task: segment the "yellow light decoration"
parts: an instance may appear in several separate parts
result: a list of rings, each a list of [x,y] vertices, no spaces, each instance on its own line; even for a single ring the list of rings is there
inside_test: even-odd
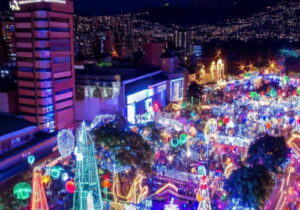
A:
[[[45,176],[42,176],[42,183],[46,185],[51,181],[51,177],[47,175],[43,175]]]
[[[113,192],[114,202],[118,204],[118,200],[121,199],[127,201],[127,202],[136,204],[140,203],[145,199],[147,195],[149,190],[147,186],[142,187],[142,183],[144,178],[145,177],[140,174],[138,174],[134,180],[132,185],[127,196],[122,195],[121,192],[121,188],[119,179],[118,175],[115,175],[113,185]]]
[[[168,183],[162,187],[155,192],[154,194],[159,194],[165,191],[170,189],[176,192],[178,192],[178,188],[173,184],[172,183]]]

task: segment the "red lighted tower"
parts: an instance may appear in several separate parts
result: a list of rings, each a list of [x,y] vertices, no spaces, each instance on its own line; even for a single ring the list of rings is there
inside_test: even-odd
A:
[[[18,5],[15,5],[15,10],[14,14],[16,33],[15,32],[18,76],[19,107],[26,119],[37,124],[40,128],[52,130],[72,126],[74,121],[74,66],[73,21],[73,1],[69,0],[17,0]]]

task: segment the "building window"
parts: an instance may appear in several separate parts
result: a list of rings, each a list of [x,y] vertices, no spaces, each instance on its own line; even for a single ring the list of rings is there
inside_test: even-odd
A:
[[[171,101],[175,101],[182,100],[183,98],[183,94],[184,80],[183,78],[179,78],[179,79],[172,80],[171,83],[170,99]]]

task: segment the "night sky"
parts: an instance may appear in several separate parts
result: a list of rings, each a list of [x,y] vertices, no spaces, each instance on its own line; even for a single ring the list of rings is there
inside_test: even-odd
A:
[[[210,9],[217,8],[221,6],[225,9],[232,7],[237,4],[246,2],[247,3],[251,3],[255,4],[258,2],[274,2],[280,0],[168,0],[110,0],[75,0],[75,5],[76,11],[79,12],[94,15],[113,14],[138,11],[148,7],[158,6],[162,6],[166,3],[170,3],[171,5],[178,6],[202,6],[205,8],[209,7]],[[2,10],[6,8],[8,4],[8,0],[0,0],[0,7]]]

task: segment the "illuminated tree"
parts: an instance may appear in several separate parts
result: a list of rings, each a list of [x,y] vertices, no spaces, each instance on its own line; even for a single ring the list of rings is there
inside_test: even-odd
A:
[[[77,147],[75,148],[76,162],[76,170],[75,175],[76,191],[74,195],[73,206],[73,210],[84,210],[89,209],[102,210],[103,208],[102,198],[99,178],[98,174],[98,170],[96,161],[95,154],[94,142],[90,138],[84,122],[82,124],[77,134]]]
[[[262,137],[253,142],[249,148],[248,152],[247,163],[251,165],[252,166],[259,165],[263,165],[269,170],[275,173],[278,173],[285,165],[288,161],[289,156],[290,152],[289,148],[287,146],[283,137],[275,137],[267,135],[266,135]]]
[[[260,209],[264,206],[265,202],[271,193],[274,185],[274,181],[270,173],[266,167],[260,166],[248,167],[242,166],[242,167],[232,172],[230,176],[225,182],[224,188],[228,193],[229,198],[230,202],[230,209],[247,209],[245,208],[254,209]]]
[[[145,140],[138,134],[131,131],[121,131],[108,125],[106,125],[95,130],[94,134],[97,144],[101,146],[102,148],[106,147],[115,154],[115,161],[117,161],[122,165],[129,165],[136,169],[140,169],[145,172],[151,171],[153,155],[153,152],[151,148],[149,143]]]

